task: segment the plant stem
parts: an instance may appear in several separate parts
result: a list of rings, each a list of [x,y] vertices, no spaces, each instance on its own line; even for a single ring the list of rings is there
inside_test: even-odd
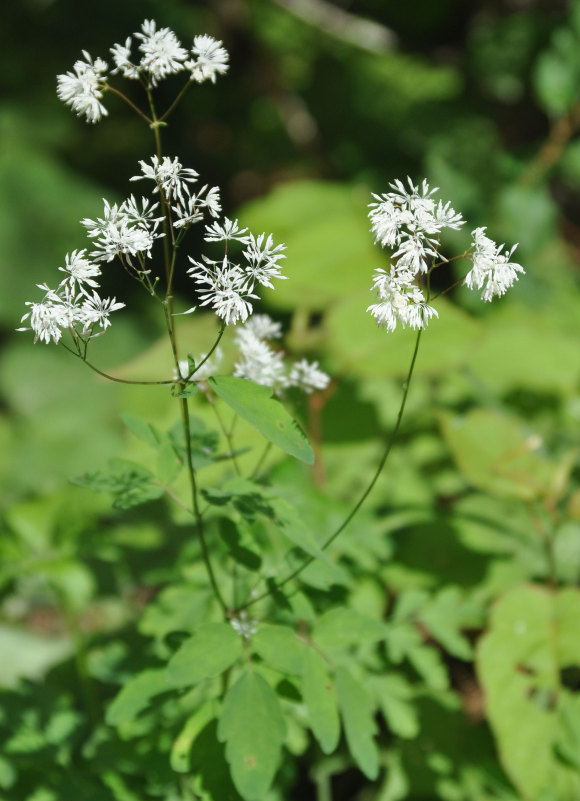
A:
[[[186,443],[187,467],[189,476],[194,514],[196,522],[196,527],[200,542],[202,551],[202,555],[214,594],[224,613],[227,613],[227,607],[216,580],[211,562],[205,536],[203,520],[199,507],[198,495],[194,468],[192,459],[191,438],[188,404],[187,398],[180,398],[180,402],[182,415],[182,420]]]
[[[170,114],[180,101],[191,84],[191,80],[188,80],[186,84],[182,88],[174,100],[168,108],[164,113],[159,119],[160,122],[165,120]]]
[[[150,125],[151,125],[153,121],[121,91],[107,84],[105,89],[112,92],[121,98],[125,102],[135,111]]]
[[[417,335],[412,357],[404,388],[402,399],[395,425],[387,441],[386,447],[371,481],[360,497],[356,504],[336,530],[330,535],[320,547],[324,550],[329,547],[347,526],[357,513],[372,490],[382,471],[390,453],[398,433],[406,404],[420,343],[422,329],[419,329]],[[247,602],[235,611],[238,612],[249,607],[279,590],[289,582],[297,577],[314,561],[316,557],[307,557],[302,564],[282,580],[274,585],[267,591]]]

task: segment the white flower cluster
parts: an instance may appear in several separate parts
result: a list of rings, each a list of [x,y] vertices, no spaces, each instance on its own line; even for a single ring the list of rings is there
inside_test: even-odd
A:
[[[101,298],[95,290],[100,287],[96,280],[101,274],[100,268],[86,257],[86,249],[66,254],[65,266],[58,269],[67,274],[55,291],[43,283],[37,286],[45,292],[44,298],[39,303],[25,302],[30,310],[22,317],[21,322],[28,320],[30,325],[16,329],[20,331],[33,330],[35,337],[34,342],[42,341],[48,344],[52,341],[59,343],[63,330],[70,330],[74,335],[91,338],[103,332],[94,329],[100,328],[104,331],[110,324],[109,314],[124,307],[124,303],[117,302],[115,298]]]
[[[509,251],[502,253],[505,245],[498,245],[485,235],[486,227],[479,227],[472,232],[473,242],[473,267],[467,275],[464,282],[470,289],[484,289],[480,297],[485,301],[491,301],[494,297],[503,295],[518,279],[518,273],[522,274],[526,272],[520,264],[510,262],[511,257],[517,246],[516,244]]]
[[[241,321],[245,322],[253,312],[252,300],[260,299],[255,293],[257,285],[273,288],[272,280],[287,278],[282,275],[279,261],[285,257],[283,252],[285,244],[274,245],[272,236],[263,234],[256,237],[245,228],[240,229],[237,220],[231,221],[226,217],[222,224],[216,222],[206,227],[205,242],[224,242],[226,246],[226,253],[222,259],[216,261],[203,255],[201,262],[188,257],[193,265],[188,271],[197,286],[202,307],[208,304],[227,325],[234,325]],[[233,261],[227,251],[227,243],[231,241],[236,241],[247,246],[242,252],[244,262]]]
[[[379,302],[368,307],[372,316],[389,331],[395,330],[397,322],[416,328],[424,328],[432,316],[437,316],[435,309],[428,305],[422,290],[418,284],[418,278],[428,272],[430,260],[438,255],[439,242],[438,237],[444,227],[459,229],[463,223],[462,217],[451,208],[450,204],[436,203],[432,196],[436,190],[430,188],[425,180],[419,188],[408,179],[409,189],[399,180],[389,186],[394,191],[381,195],[373,195],[376,201],[370,204],[371,211],[369,215],[376,241],[395,250],[389,273],[379,268],[374,271],[373,283]]]
[[[90,255],[96,260],[110,262],[117,256],[124,256],[130,265],[132,256],[151,257],[151,250],[155,240],[164,235],[157,230],[164,217],[156,217],[155,214],[158,204],[151,205],[146,198],[141,198],[141,209],[133,196],[119,204],[110,204],[103,198],[104,206],[103,217],[95,220],[85,218],[80,223],[86,228],[88,237],[94,240],[95,248]]]
[[[234,366],[234,376],[244,378],[271,387],[277,392],[292,387],[297,387],[308,393],[326,388],[330,380],[328,375],[320,370],[317,362],[310,363],[305,359],[294,363],[288,368],[285,363],[283,353],[270,347],[267,340],[280,339],[282,335],[280,323],[275,322],[267,315],[254,315],[236,334],[236,340],[240,353],[240,357]]]
[[[438,316],[437,311],[428,304],[422,286],[426,275],[433,269],[435,260],[446,261],[440,252],[440,235],[443,228],[458,229],[465,223],[461,215],[455,212],[450,203],[436,202],[432,196],[438,189],[431,189],[426,181],[416,187],[409,178],[407,188],[399,179],[390,185],[391,192],[373,196],[376,202],[370,204],[369,216],[375,241],[394,250],[389,272],[379,268],[374,271],[372,288],[376,293],[379,302],[371,305],[367,309],[379,324],[391,331],[395,330],[397,323],[417,329],[425,328],[431,317]],[[473,267],[463,282],[470,288],[484,289],[481,298],[488,301],[504,293],[524,271],[522,267],[509,261],[514,250],[503,252],[504,245],[498,246],[484,234],[485,228],[479,228],[473,231],[472,255]]]
[[[125,78],[143,81],[147,87],[153,87],[170,75],[186,70],[190,71],[190,80],[200,83],[208,80],[215,83],[216,77],[227,73],[229,57],[221,42],[208,35],[195,36],[190,51],[182,46],[175,33],[166,27],[158,29],[155,20],[145,20],[134,36],[139,41],[138,50],[141,55],[138,61],[134,61],[131,53],[132,38],[128,37],[123,44],[114,44],[110,50],[115,67],[111,71],[112,76],[119,73]],[[60,99],[67,104],[80,116],[85,115],[88,122],[95,123],[108,113],[100,101],[107,86],[108,63],[99,58],[93,61],[87,52],[83,51],[84,60],[76,61],[73,70],[57,77],[57,92]]]

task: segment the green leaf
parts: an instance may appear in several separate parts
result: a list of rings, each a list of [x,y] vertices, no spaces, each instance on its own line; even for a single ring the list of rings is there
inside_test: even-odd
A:
[[[323,647],[341,647],[375,642],[385,639],[389,632],[389,627],[384,622],[366,616],[348,607],[332,609],[321,616],[316,623],[311,637]]]
[[[304,670],[302,681],[302,693],[307,709],[311,728],[325,754],[330,754],[336,749],[340,736],[340,722],[335,688],[323,659],[313,648],[308,648],[305,655]]]
[[[173,744],[170,757],[171,768],[178,773],[186,773],[190,772],[190,760],[193,743],[200,733],[209,722],[217,717],[218,710],[217,703],[213,700],[203,704],[195,713],[190,716]]]
[[[113,504],[114,508],[127,509],[148,501],[157,499],[163,495],[163,489],[155,484],[153,474],[148,470],[130,461],[118,459],[109,461],[107,468],[70,479],[73,484],[89,488],[96,492],[111,492],[116,496]]]
[[[283,498],[271,498],[270,502],[280,533],[308,554],[323,561],[332,568],[334,567],[325,553],[319,546],[313,534],[301,517],[297,509]],[[337,569],[339,579],[342,575],[341,571]]]
[[[189,418],[190,432],[190,438],[193,466],[197,470],[214,463],[217,457],[216,453],[219,442],[219,436],[216,431],[207,429],[203,420],[191,414]],[[180,421],[170,429],[168,433],[169,438],[177,453],[185,461],[187,453],[182,423]]]
[[[403,676],[394,673],[381,676],[373,677],[372,684],[373,693],[377,699],[386,721],[393,733],[403,738],[410,739],[416,737],[420,729],[417,709],[412,702],[414,692],[412,686]]]
[[[230,689],[226,695],[218,728],[218,739],[226,744],[226,758],[230,764],[234,783],[237,789],[246,801],[260,801],[269,788],[276,772],[279,763],[281,746],[286,730],[281,708],[276,694],[262,676],[255,671],[246,671]]]
[[[314,464],[314,453],[306,437],[296,422],[290,416],[278,400],[274,398],[271,389],[245,379],[228,376],[218,376],[209,379],[209,383],[218,396],[228,404],[233,410],[254,427],[267,439],[292,456],[308,464]]]
[[[374,717],[374,709],[371,701],[364,687],[343,667],[339,667],[336,672],[338,697],[340,709],[344,725],[345,734],[349,750],[355,761],[367,778],[372,781],[376,779],[379,771],[378,750],[374,739],[377,729]]]
[[[165,678],[165,671],[161,668],[142,672],[125,684],[108,708],[106,714],[106,722],[110,725],[118,725],[132,721],[148,706],[151,699],[160,694],[167,692],[171,689]]]
[[[170,485],[181,471],[183,464],[178,458],[173,445],[168,438],[164,438],[159,446],[157,456],[157,473],[161,482],[166,485]]]
[[[290,627],[279,625],[266,625],[260,627],[258,631],[252,638],[252,648],[267,664],[289,674],[301,674],[303,670],[306,647],[303,641],[299,639]]]
[[[460,590],[456,587],[447,587],[440,592],[427,603],[418,615],[419,621],[424,624],[433,637],[452,655],[465,661],[470,661],[472,656],[472,649],[469,641],[461,632],[461,627],[471,625],[475,627],[483,623],[483,611],[475,609],[473,605],[464,603]]]
[[[154,448],[158,447],[160,440],[159,435],[153,426],[138,416],[125,412],[121,414],[121,418],[127,427],[138,439]]]
[[[522,795],[527,798],[539,798],[550,789],[553,798],[580,798],[580,773],[571,760],[562,758],[575,743],[576,735],[572,733],[564,710],[570,711],[579,709],[574,695],[562,685],[562,676],[566,670],[580,666],[580,638],[577,633],[580,616],[580,590],[569,588],[555,592],[538,586],[523,586],[515,589],[499,600],[493,609],[489,629],[480,642],[477,651],[478,672],[486,698],[488,718],[498,743],[501,760],[506,771]]]
[[[210,678],[220,674],[236,662],[242,652],[242,640],[228,623],[209,623],[200,627],[194,635],[183,644],[170,660],[166,672],[167,680],[173,687],[190,686],[206,678]]]
[[[541,497],[552,483],[558,467],[537,452],[542,440],[531,432],[525,430],[519,421],[497,412],[485,409],[477,409],[460,418],[444,412],[440,416],[443,434],[457,462],[459,468],[474,485],[495,494],[529,500]]]

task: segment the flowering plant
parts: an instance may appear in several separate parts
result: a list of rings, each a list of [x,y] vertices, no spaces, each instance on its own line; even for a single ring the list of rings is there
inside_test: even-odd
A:
[[[465,221],[448,203],[434,200],[435,188],[396,180],[385,194],[375,195],[369,213],[374,240],[392,251],[388,268],[375,268],[372,287],[378,300],[367,308],[373,318],[390,333],[400,324],[418,331],[396,421],[372,477],[354,505],[324,531],[314,534],[314,520],[303,520],[298,510],[262,474],[265,456],[273,444],[305,464],[313,464],[316,455],[306,435],[280,402],[292,388],[310,394],[326,390],[331,380],[316,362],[301,358],[291,362],[278,344],[282,337],[282,324],[254,310],[263,287],[271,289],[290,276],[282,274],[285,247],[265,232],[255,234],[222,213],[220,188],[201,183],[199,172],[162,153],[161,129],[192,83],[213,82],[228,71],[228,54],[220,41],[197,35],[188,51],[171,30],[146,19],[136,36],[139,60],[132,53],[132,37],[110,48],[115,68],[85,52],[71,71],[58,77],[58,96],[78,115],[95,124],[108,114],[104,101],[108,91],[120,96],[152,129],[156,151],[129,180],[150,189],[150,196],[130,196],[118,205],[104,200],[102,217],[81,220],[91,245],[65,255],[62,279],[55,289],[43,282],[41,301],[29,302],[20,330],[33,332],[35,341],[60,345],[100,375],[123,383],[169,385],[180,411],[180,424],[162,436],[144,421],[129,420],[130,429],[158,451],[159,475],[125,462],[74,479],[81,486],[113,492],[117,508],[127,508],[165,496],[178,503],[193,523],[198,560],[204,566],[209,592],[204,610],[192,624],[194,633],[172,649],[163,642],[154,652],[154,665],[130,678],[107,709],[107,722],[120,728],[166,692],[181,700],[188,690],[190,707],[184,706],[184,728],[174,744],[174,754],[212,724],[213,743],[224,743],[235,792],[249,801],[265,798],[281,760],[281,745],[297,714],[278,685],[280,673],[297,685],[305,705],[307,725],[326,755],[338,749],[341,719],[352,759],[373,780],[379,772],[372,710],[355,661],[339,651],[360,641],[373,644],[388,636],[383,623],[335,605],[319,616],[293,596],[313,564],[331,572],[338,569],[325,553],[359,512],[384,467],[401,424],[423,329],[438,316],[431,290],[432,273],[447,261],[439,236],[446,229],[459,229]],[[111,316],[125,307],[125,302],[99,294],[104,265],[116,262],[146,291],[163,316],[174,363],[159,380],[129,381],[106,373],[89,360],[91,341],[111,327]],[[514,251],[495,244],[481,227],[474,229],[472,245],[460,256],[473,262],[463,281],[486,301],[504,294],[524,270],[511,260]],[[217,406],[222,402],[266,438],[266,447],[253,469],[242,468],[233,425],[226,426]],[[217,332],[202,354],[183,353],[176,321],[180,316],[209,312],[216,316]],[[218,452],[218,436],[204,430],[190,410],[190,397],[203,394],[215,410],[227,447],[224,453]],[[187,81],[165,113],[158,114],[153,92],[162,80],[187,71]],[[140,84],[147,101],[146,112],[109,81],[117,75]],[[231,329],[239,353],[230,376],[217,374],[223,359],[222,340]],[[189,230],[202,223],[208,252],[180,257]],[[173,287],[178,270],[191,277],[191,301],[180,311]],[[199,474],[204,466],[226,463],[221,487],[201,486]],[[187,478],[188,501],[172,486],[182,471]]]

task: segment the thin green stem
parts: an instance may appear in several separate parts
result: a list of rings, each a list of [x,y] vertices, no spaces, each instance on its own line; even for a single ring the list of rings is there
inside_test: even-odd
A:
[[[375,485],[382,471],[394,444],[401,424],[406,404],[420,343],[422,329],[419,328],[410,365],[405,384],[401,403],[395,425],[387,441],[386,447],[371,481],[353,508],[339,526],[325,541],[321,546],[322,551],[329,547],[349,524],[363,504]],[[238,612],[251,606],[276,592],[288,583],[297,577],[314,561],[315,557],[307,557],[300,566],[279,582],[275,583],[270,589],[247,602],[235,611]]]
[[[212,398],[211,403],[212,408],[215,414],[221,429],[226,439],[228,445],[229,455],[231,457],[234,468],[237,475],[241,477],[241,471],[235,456],[232,434],[232,430],[228,430],[215,402],[215,398]]]
[[[272,447],[272,442],[268,441],[260,456],[254,469],[250,475],[250,479],[255,479],[259,472]]]
[[[119,378],[106,373],[90,363],[82,353],[77,352],[68,346],[61,340],[60,344],[70,353],[80,359],[92,370],[101,376],[109,380],[119,383],[134,385],[169,385],[175,383],[175,379],[159,380],[132,380]]]
[[[185,439],[187,462],[187,467],[190,483],[193,509],[196,522],[196,528],[202,551],[202,555],[207,571],[214,594],[224,613],[227,613],[227,606],[218,585],[213,569],[205,536],[203,520],[200,510],[198,496],[195,472],[193,465],[188,403],[186,398],[180,398],[180,403],[182,415],[182,420]]]
[[[165,121],[166,119],[178,104],[182,98],[185,94],[191,84],[191,80],[188,80],[186,84],[182,88],[174,100],[168,108],[164,113],[159,119],[160,122]]]
[[[195,374],[209,359],[217,348],[225,330],[226,325],[225,322],[222,322],[217,338],[213,345],[209,351],[203,359],[195,367],[193,371],[189,374],[185,380],[189,381]]]
[[[121,98],[125,102],[135,111],[150,125],[152,124],[153,120],[151,119],[122,92],[114,87],[106,83],[106,90],[112,92]]]

